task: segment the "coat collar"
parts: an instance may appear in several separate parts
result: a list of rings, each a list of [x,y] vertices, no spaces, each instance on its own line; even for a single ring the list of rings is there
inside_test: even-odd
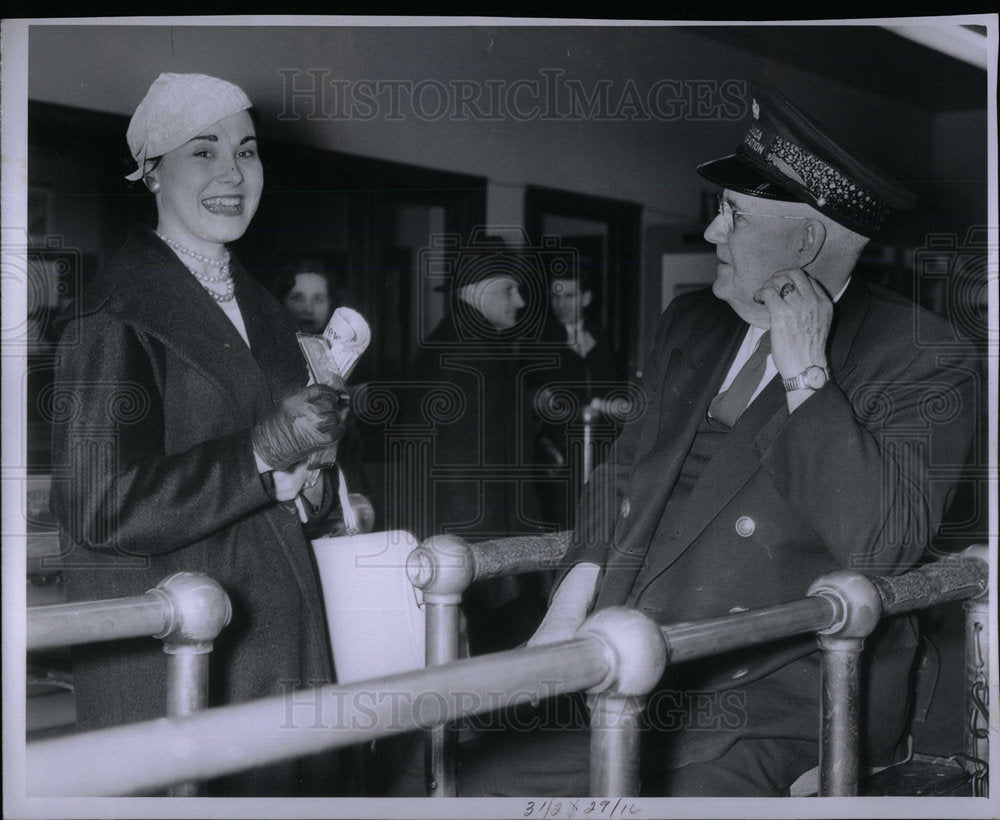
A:
[[[869,310],[872,294],[856,272],[844,293],[836,304],[830,333],[829,350],[830,367],[836,378],[842,378],[856,368],[856,363],[850,358],[854,341]]]
[[[283,386],[274,384],[268,374],[301,369],[301,379],[294,379],[298,385],[305,383],[305,372],[290,320],[287,334],[276,334],[270,324],[284,318],[264,304],[265,295],[234,256],[231,263],[235,292],[250,343],[249,348],[227,316],[169,248],[149,230],[132,235],[106,272],[97,277],[89,300],[91,304],[104,303],[124,321],[151,334],[173,350],[223,392],[251,399],[247,404],[269,406]]]

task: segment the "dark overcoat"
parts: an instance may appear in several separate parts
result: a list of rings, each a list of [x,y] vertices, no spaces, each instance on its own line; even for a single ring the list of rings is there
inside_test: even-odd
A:
[[[712,617],[801,598],[815,578],[838,568],[870,574],[896,574],[913,566],[931,542],[970,448],[977,373],[974,364],[948,346],[954,337],[947,323],[901,297],[854,278],[836,306],[829,344],[831,381],[790,414],[780,379],[774,379],[748,408],[703,470],[686,503],[665,512],[684,460],[744,336],[748,325],[708,290],[678,297],[666,309],[639,384],[647,405],[640,418],[624,427],[611,460],[597,469],[587,486],[568,562],[591,561],[604,567],[595,606],[629,605],[665,624]],[[650,711],[659,766],[668,768],[717,758],[741,737],[817,738],[820,664],[814,638],[803,637],[678,667],[663,680],[658,713],[654,695]],[[916,638],[911,622],[895,618],[867,643],[867,742],[870,763],[890,754],[904,725],[908,671]],[[695,695],[733,690],[725,704]]]
[[[429,425],[433,431],[433,456],[430,472],[433,518],[413,521],[413,528],[420,537],[447,532],[476,540],[540,531],[531,472],[536,423],[532,410],[532,384],[516,336],[493,330],[480,312],[465,304],[449,312],[423,342],[414,359],[410,375],[414,388],[408,407],[409,422]]]
[[[420,538],[448,532],[472,541],[535,533],[555,527],[542,519],[537,491],[534,449],[537,427],[532,408],[531,368],[523,358],[516,327],[509,332],[494,330],[481,312],[455,299],[452,308],[423,342],[412,363],[407,421],[432,431],[431,459],[422,489],[427,505],[410,504],[411,518],[407,524]],[[545,578],[538,576],[507,577],[475,583],[463,597],[473,654],[510,648],[528,639],[544,615]]]
[[[542,359],[531,371],[535,412],[538,418],[537,459],[546,468],[547,480],[539,485],[539,496],[543,504],[543,515],[565,530],[571,525],[571,511],[579,495],[587,470],[605,459],[620,427],[614,420],[602,414],[583,415],[593,399],[613,399],[628,396],[628,384],[617,379],[618,366],[613,348],[601,328],[589,319],[584,319],[584,327],[596,342],[586,356],[581,356],[568,345],[566,328],[550,316],[542,329],[539,350],[549,355],[549,361]]]
[[[210,705],[246,701],[333,679],[321,591],[310,548],[294,510],[275,502],[256,467],[250,432],[283,393],[306,384],[307,374],[292,322],[282,307],[233,260],[235,292],[249,339],[249,348],[225,314],[165,244],[148,231],[133,236],[106,268],[95,275],[69,313],[60,343],[54,405],[52,506],[60,523],[65,584],[71,601],[139,595],[181,569],[206,574],[222,585],[232,601],[233,619],[216,640],[210,663]],[[159,640],[141,639],[81,648],[73,662],[79,728],[95,728],[163,716],[165,708],[165,659]],[[290,766],[243,782],[249,793],[293,793],[300,788]]]

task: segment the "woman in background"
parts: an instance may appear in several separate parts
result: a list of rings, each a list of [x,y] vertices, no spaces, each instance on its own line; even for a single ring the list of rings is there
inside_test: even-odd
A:
[[[292,315],[301,332],[321,334],[335,309],[338,305],[339,297],[335,290],[331,274],[320,260],[304,259],[294,263],[280,273],[274,283],[272,290],[277,298]]]
[[[91,277],[78,303],[65,316],[56,384],[66,410],[54,420],[53,460],[64,472],[54,477],[52,504],[60,524],[66,588],[71,601],[139,595],[181,569],[204,573],[223,585],[232,602],[233,618],[215,642],[210,663],[210,706],[246,701],[334,680],[321,594],[302,520],[326,516],[337,498],[324,474],[307,469],[309,456],[336,443],[343,434],[347,405],[346,392],[323,385],[306,386],[307,374],[289,315],[226,248],[243,234],[256,211],[264,180],[248,98],[236,85],[203,74],[161,74],[133,114],[126,138],[138,168],[127,178],[144,182],[156,201],[157,226],[135,232],[109,265]],[[165,713],[165,658],[159,641],[145,639],[82,647],[73,655],[79,729],[91,729],[158,717]],[[323,761],[295,762],[256,770],[213,784],[212,794],[285,795],[335,792],[329,758]]]

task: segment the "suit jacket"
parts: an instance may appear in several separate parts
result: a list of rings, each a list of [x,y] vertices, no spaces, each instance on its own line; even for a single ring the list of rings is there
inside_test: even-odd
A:
[[[231,598],[234,617],[215,642],[210,662],[210,706],[250,700],[333,679],[321,593],[311,551],[295,512],[275,502],[256,468],[249,432],[283,393],[306,384],[306,368],[297,344],[293,322],[280,305],[233,260],[231,273],[251,347],[168,247],[148,231],[132,237],[106,269],[97,273],[69,312],[61,339],[54,405],[52,505],[61,526],[64,578],[70,601],[141,594],[180,569],[205,573],[219,582]],[[74,663],[79,728],[95,728],[163,716],[165,707],[165,660],[160,641],[145,639],[79,648]],[[245,778],[239,790],[249,794],[293,793],[299,776],[288,768]]]
[[[780,379],[775,378],[751,404],[708,464],[680,512],[665,521],[663,514],[690,446],[749,326],[708,290],[678,297],[665,312],[639,385],[648,405],[642,417],[627,425],[616,443],[612,460],[596,469],[585,490],[568,562],[590,561],[604,567],[595,606],[629,605],[664,624],[712,617],[801,598],[814,578],[839,567],[869,574],[895,574],[912,567],[932,540],[954,486],[948,469],[963,466],[970,448],[976,369],[959,355],[948,366],[937,362],[943,344],[952,338],[946,323],[907,300],[854,278],[836,306],[829,342],[830,382],[789,415]],[[738,688],[743,718],[705,723],[714,730],[674,733],[664,748],[664,766],[716,758],[741,736],[816,738],[820,671],[814,638],[806,636],[671,669],[660,690],[715,692]],[[892,749],[905,719],[906,676],[915,643],[914,629],[906,619],[889,619],[870,640],[868,749],[875,760]],[[914,344],[914,329],[918,321],[925,345]],[[946,469],[931,481],[930,468]]]

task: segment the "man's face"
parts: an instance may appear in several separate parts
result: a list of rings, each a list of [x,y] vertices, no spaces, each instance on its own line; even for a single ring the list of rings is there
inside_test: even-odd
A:
[[[726,213],[717,215],[704,232],[705,239],[714,244],[719,261],[716,278],[712,287],[714,295],[730,304],[745,321],[760,328],[770,328],[770,318],[766,307],[754,301],[754,294],[764,282],[780,270],[799,267],[798,253],[801,229],[809,206],[754,197],[726,189],[722,195],[728,206]],[[729,223],[729,208],[738,212],[732,215],[732,228]]]
[[[550,287],[550,302],[553,313],[558,321],[565,325],[574,324],[579,321],[583,310],[590,302],[591,294],[589,290],[581,292],[576,280],[559,278],[552,281]]]
[[[481,311],[488,321],[496,328],[502,330],[512,328],[516,323],[518,310],[524,307],[525,303],[519,292],[517,281],[509,276],[492,276],[472,286],[473,290],[472,304]]]

